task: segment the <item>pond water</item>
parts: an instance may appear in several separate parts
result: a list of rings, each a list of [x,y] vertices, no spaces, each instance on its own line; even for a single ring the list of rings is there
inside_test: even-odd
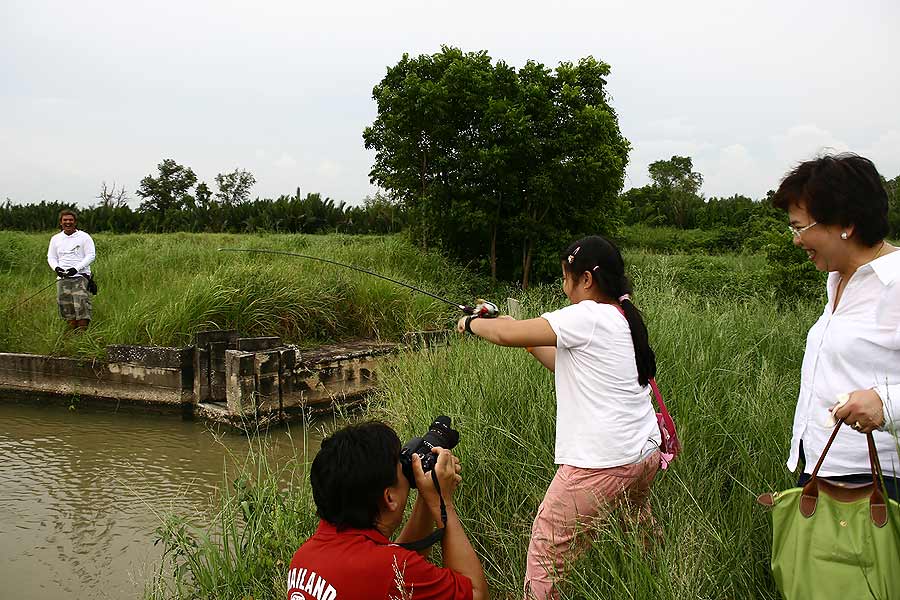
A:
[[[153,544],[162,513],[197,515],[209,507],[214,491],[222,484],[225,473],[234,474],[233,464],[247,456],[250,440],[241,434],[214,432],[204,421],[186,421],[176,416],[82,408],[70,410],[63,406],[37,406],[0,399],[0,580],[2,598],[54,599],[65,598],[140,598],[153,575],[163,549]],[[302,429],[298,424],[291,429],[275,429],[264,438],[275,461],[299,454],[315,452],[322,434],[311,430],[305,442]]]

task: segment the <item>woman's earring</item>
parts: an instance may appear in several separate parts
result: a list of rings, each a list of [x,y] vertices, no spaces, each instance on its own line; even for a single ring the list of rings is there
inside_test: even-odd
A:
[[[847,240],[848,238],[848,233],[846,232],[842,232],[840,236],[842,240]]]

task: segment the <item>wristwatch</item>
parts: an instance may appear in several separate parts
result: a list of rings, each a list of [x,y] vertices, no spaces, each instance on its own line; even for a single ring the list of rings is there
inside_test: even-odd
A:
[[[465,331],[471,334],[475,335],[472,330],[471,327],[471,321],[478,317],[475,315],[471,315],[465,318]]]

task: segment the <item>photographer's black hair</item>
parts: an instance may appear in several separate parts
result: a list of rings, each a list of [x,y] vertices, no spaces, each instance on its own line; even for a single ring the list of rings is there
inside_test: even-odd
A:
[[[802,162],[785,176],[771,202],[776,207],[787,211],[792,204],[803,204],[809,214],[816,222],[829,225],[854,226],[855,235],[865,245],[871,247],[882,241],[889,231],[888,206],[888,196],[877,169],[870,160],[851,153],[826,155],[816,159]]]
[[[366,529],[374,527],[384,489],[398,483],[397,471],[401,443],[395,431],[384,423],[371,421],[346,427],[337,431],[323,441],[310,469],[310,480],[318,516],[341,529],[351,528]]]
[[[561,253],[562,266],[568,274],[576,278],[585,272],[589,272],[603,294],[614,301],[626,294],[632,294],[632,287],[624,269],[624,262],[620,251],[612,242],[601,236],[596,235],[583,238],[573,243]],[[620,302],[629,325],[634,346],[639,383],[643,386],[648,385],[650,378],[655,377],[656,369],[655,355],[649,344],[648,332],[640,312],[628,298]]]

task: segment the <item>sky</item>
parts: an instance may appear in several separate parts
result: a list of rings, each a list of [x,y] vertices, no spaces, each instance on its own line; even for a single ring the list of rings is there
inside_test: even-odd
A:
[[[631,146],[625,189],[648,184],[647,165],[674,155],[690,156],[704,178],[703,195],[763,197],[795,163],[828,151],[853,151],[872,159],[887,179],[900,175],[900,1],[615,2],[395,1],[159,0],[0,0],[0,200],[21,203],[58,200],[84,206],[94,203],[103,182],[125,188],[136,207],[138,182],[167,157],[189,167],[212,187],[216,174],[240,168],[255,174],[252,196],[275,197],[300,190],[356,205],[377,191],[368,178],[375,154],[363,148],[362,131],[377,115],[370,91],[405,52],[413,55],[439,53],[442,44],[487,54],[516,67],[534,59],[550,67],[590,55],[611,65],[608,90],[623,132]]]

